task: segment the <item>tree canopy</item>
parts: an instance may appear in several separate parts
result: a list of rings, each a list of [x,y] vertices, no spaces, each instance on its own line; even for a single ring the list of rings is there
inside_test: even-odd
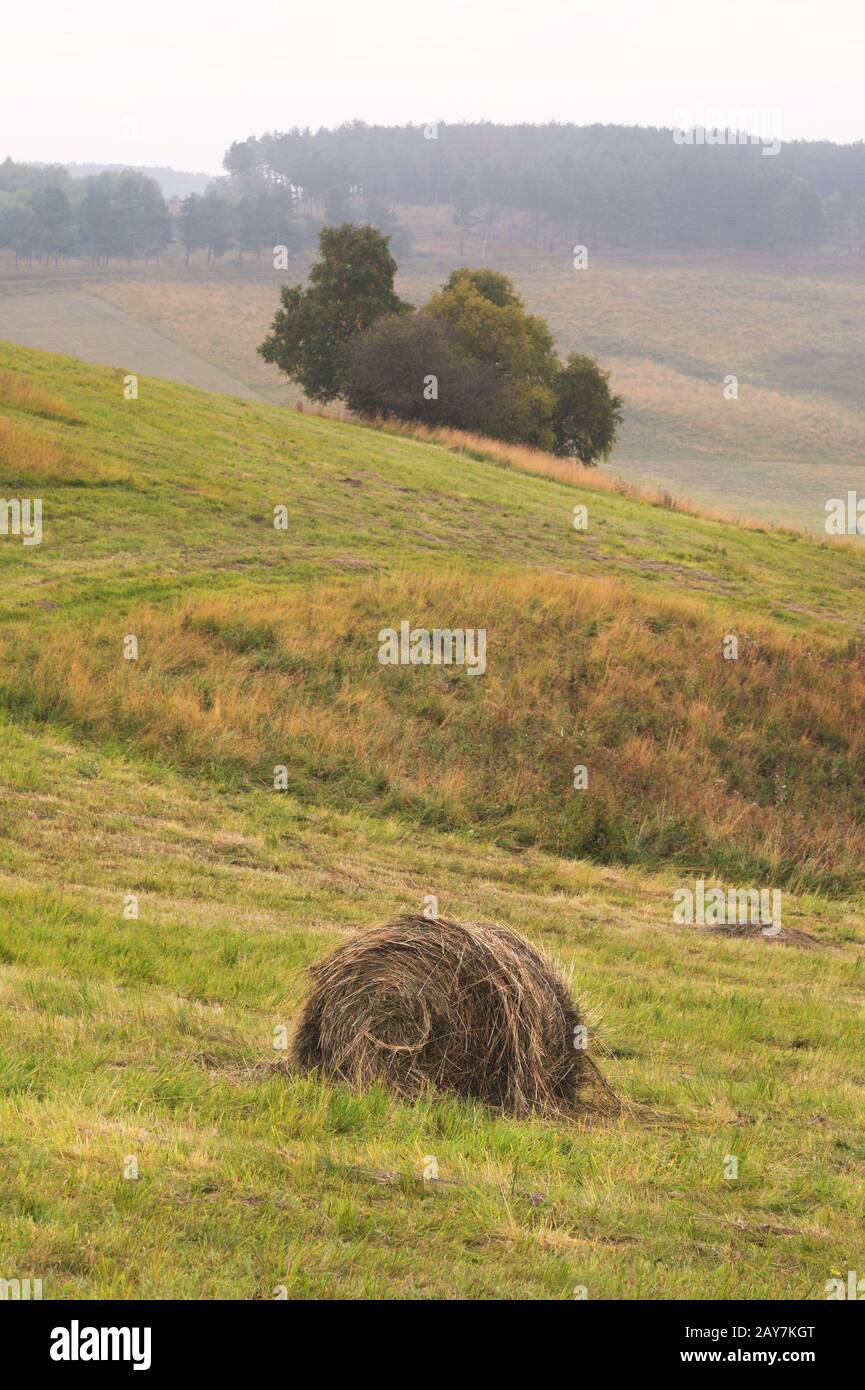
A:
[[[550,450],[556,445],[553,424],[555,405],[554,383],[559,366],[550,329],[542,318],[527,313],[509,278],[495,271],[460,269],[451,274],[442,290],[433,295],[428,308],[450,326],[461,348],[472,359],[490,364],[500,376],[501,384],[496,432],[499,436]]]
[[[313,400],[328,401],[342,397],[356,413],[445,424],[571,456],[589,464],[610,454],[622,416],[622,399],[609,391],[607,375],[588,356],[574,355],[562,365],[546,321],[527,312],[509,277],[489,269],[458,268],[421,310],[400,301],[393,288],[396,263],[388,250],[388,239],[375,229],[344,224],[321,231],[321,258],[311,269],[308,286],[284,286],[272,330],[258,350],[299,383]]]
[[[116,257],[132,258],[159,256],[172,240],[175,228],[188,256],[206,249],[208,262],[233,250],[239,258],[248,251],[257,255],[283,245],[292,252],[314,243],[321,221],[299,212],[295,194],[286,186],[258,184],[250,190],[227,179],[213,182],[204,194],[193,193],[170,210],[155,179],[135,170],[109,170],[74,178],[62,166],[46,167],[18,164],[9,159],[0,164],[0,246],[9,245],[17,255],[31,258],[89,257],[106,264]],[[396,220],[384,209],[378,208],[376,214],[383,223]]]
[[[825,141],[785,141],[769,156],[764,145],[745,142],[726,131],[722,140],[678,144],[673,129],[557,123],[505,125],[488,122],[440,124],[432,132],[417,125],[379,126],[354,120],[334,129],[273,131],[231,146],[224,163],[233,176],[293,187],[303,201],[377,200],[385,204],[451,205],[462,240],[498,234],[539,248],[568,247],[577,242],[599,249],[621,246],[643,248],[724,248],[775,251],[833,245],[865,254],[865,142],[839,146]],[[513,209],[524,215],[519,226],[511,215]]]
[[[326,403],[345,393],[345,353],[348,342],[383,315],[408,312],[411,308],[396,295],[393,285],[397,265],[389,250],[388,238],[375,228],[345,223],[338,227],[325,227],[320,234],[320,258],[309,271],[309,286],[282,286],[280,308],[275,317],[269,334],[259,348],[260,354],[301,384],[309,398]]]
[[[592,357],[572,353],[556,375],[554,422],[555,452],[567,456],[577,457],[584,465],[592,465],[599,458],[607,459],[612,451],[618,426],[622,421],[623,398],[609,391],[609,373],[603,372]]]
[[[10,245],[18,256],[54,257],[89,256],[102,261],[117,256],[133,257],[159,255],[171,240],[171,222],[157,181],[133,170],[113,171],[73,180],[63,168],[19,165],[8,159],[0,165],[0,244]]]
[[[402,419],[493,434],[501,403],[502,378],[493,365],[474,358],[462,348],[455,334],[444,319],[423,308],[411,314],[384,315],[371,328],[353,338],[347,347],[345,399],[350,409],[362,415]]]

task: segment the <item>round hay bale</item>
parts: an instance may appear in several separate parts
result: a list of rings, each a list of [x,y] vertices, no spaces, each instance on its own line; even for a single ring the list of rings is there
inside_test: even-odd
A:
[[[519,1116],[535,1111],[572,1113],[584,1107],[586,1090],[601,1077],[580,1042],[581,1017],[555,967],[531,944],[507,928],[407,916],[360,933],[311,968],[313,987],[305,1005],[294,1040],[294,1058],[303,1068],[316,1069],[360,1089],[378,1081],[411,1100],[430,1087],[479,1100]]]

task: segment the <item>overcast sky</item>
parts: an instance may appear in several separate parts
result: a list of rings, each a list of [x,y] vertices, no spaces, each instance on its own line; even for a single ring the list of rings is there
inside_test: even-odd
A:
[[[119,0],[44,0],[5,5],[0,31],[0,158],[156,165],[215,173],[231,140],[295,125],[333,125],[355,117],[385,123],[470,119],[678,124],[681,112],[714,107],[722,112],[764,112],[763,124],[784,139],[822,138],[845,142],[865,138],[865,0],[536,0],[159,0],[134,5]]]

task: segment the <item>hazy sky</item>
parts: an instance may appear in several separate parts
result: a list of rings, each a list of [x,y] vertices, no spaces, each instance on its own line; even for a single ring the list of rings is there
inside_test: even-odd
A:
[[[681,110],[698,112],[698,102],[723,112],[762,111],[772,134],[849,141],[865,138],[865,2],[858,0],[506,0],[201,0],[150,0],[139,5],[116,0],[42,0],[37,4],[6,4],[0,28],[0,158],[163,165],[216,173],[230,140],[294,125],[333,125],[354,117],[387,123],[469,119],[677,124]]]

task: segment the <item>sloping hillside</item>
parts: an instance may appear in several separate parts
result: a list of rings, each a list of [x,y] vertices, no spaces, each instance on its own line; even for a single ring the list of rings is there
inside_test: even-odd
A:
[[[3,548],[10,575],[6,699],[11,706],[182,764],[265,785],[284,764],[293,790],[320,803],[400,812],[416,823],[475,831],[501,843],[655,866],[665,862],[830,891],[861,887],[865,673],[857,640],[865,559],[853,548],[816,544],[791,533],[764,534],[590,487],[591,475],[574,469],[577,486],[426,444],[141,379],[138,400],[124,400],[120,374],[72,368],[34,356],[40,388],[61,393],[79,420],[67,422],[14,393],[15,371],[7,374],[8,422],[3,426],[7,488],[43,494],[43,543]],[[488,650],[482,681],[456,670],[380,666],[378,632],[404,623],[423,628],[485,630]],[[581,763],[590,771],[585,795],[573,795],[572,772]],[[124,661],[120,647],[127,632],[138,637],[140,659]],[[574,506],[587,507],[587,530],[574,529]],[[729,633],[739,642],[738,660],[723,659]]]
[[[405,438],[140,378],[138,400],[124,400],[123,373],[0,345],[0,494],[42,500],[42,543],[0,535],[2,687],[0,938],[0,1124],[6,1142],[0,1196],[3,1262],[43,1278],[46,1296],[422,1296],[604,1297],[819,1297],[830,1275],[861,1264],[865,1158],[856,1126],[861,1109],[863,668],[859,643],[865,557],[856,549],[704,519],[606,489],[575,470],[573,483]],[[433,893],[445,915],[498,919],[553,948],[589,1009],[595,1055],[626,1105],[622,1115],[573,1126],[517,1122],[441,1098],[410,1108],[378,1093],[360,1097],[290,1073],[277,1042],[304,993],[303,968],[346,932],[420,906]],[[695,878],[784,887],[783,936],[738,938],[673,923],[673,892]],[[379,663],[381,629],[414,626],[486,629],[486,670]],[[440,1184],[422,1179],[429,1154],[439,1159]],[[723,661],[722,642],[738,635],[739,660]],[[588,767],[588,789],[574,789],[574,765]],[[578,504],[588,507],[588,531],[572,525]]]
[[[825,500],[860,484],[865,430],[860,384],[865,339],[865,281],[861,257],[795,254],[785,258],[740,252],[590,252],[588,270],[577,272],[565,251],[524,250],[504,240],[469,238],[462,250],[450,206],[398,208],[400,220],[416,234],[416,254],[399,260],[398,293],[419,304],[459,265],[486,265],[511,275],[528,308],[547,317],[561,353],[591,351],[611,373],[614,389],[626,396],[626,412],[618,446],[605,471],[747,517],[822,531]],[[295,402],[298,389],[256,353],[277,308],[280,282],[301,282],[309,269],[310,252],[293,255],[288,271],[275,271],[269,258],[186,263],[179,251],[156,267],[115,265],[97,273],[84,262],[14,269],[9,254],[0,254],[0,337],[216,389],[242,393],[244,388],[281,404]],[[724,381],[737,378],[738,396],[730,399]],[[216,371],[229,375],[235,385],[217,384]]]
[[[774,258],[743,254],[591,254],[588,271],[576,272],[565,253],[523,252],[492,243],[482,262],[480,245],[469,242],[461,256],[451,209],[400,209],[400,216],[416,229],[419,254],[401,265],[397,289],[412,302],[423,302],[457,264],[485,264],[510,274],[529,308],[547,318],[562,354],[577,350],[595,353],[626,400],[625,420],[615,453],[604,471],[649,483],[740,514],[821,531],[826,499],[860,479],[865,427],[859,383],[864,346],[865,279],[859,259]],[[179,268],[159,279],[113,278],[92,288],[137,319],[150,323],[272,399],[295,400],[295,388],[255,354],[275,311],[279,279],[301,280],[307,271],[301,256],[286,277],[264,266],[226,266],[204,279]],[[737,378],[738,397],[730,400],[723,387],[730,373]]]

